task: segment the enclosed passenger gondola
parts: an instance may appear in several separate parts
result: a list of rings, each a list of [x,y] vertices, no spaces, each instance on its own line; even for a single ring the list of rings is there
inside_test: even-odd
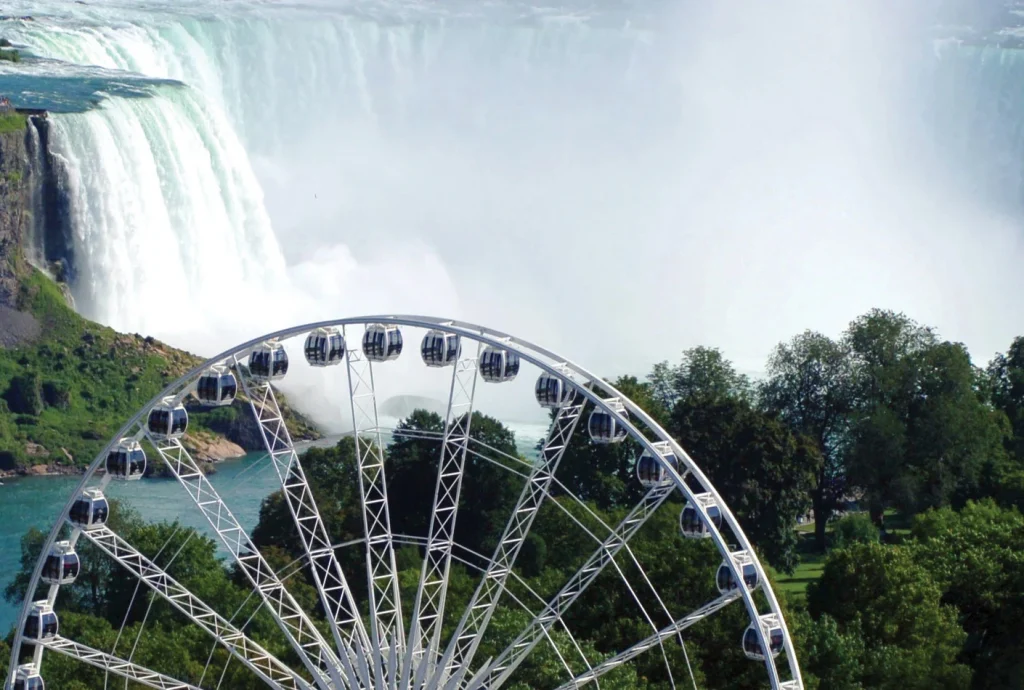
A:
[[[79,575],[81,567],[80,559],[69,541],[61,541],[54,544],[50,551],[44,564],[41,576],[42,581],[51,585],[65,585],[73,583]]]
[[[289,361],[288,356],[284,346],[275,340],[270,340],[256,346],[250,354],[248,361],[249,373],[253,380],[259,382],[267,382],[281,379],[288,373]]]
[[[163,402],[155,406],[151,411],[147,420],[147,428],[151,436],[157,440],[163,440],[180,438],[186,432],[188,424],[188,416],[183,404],[175,403],[173,398],[165,398]]]
[[[622,403],[616,397],[604,400],[612,410],[613,414],[599,408],[593,410],[588,419],[588,432],[592,441],[601,444],[618,443],[626,438],[627,430],[623,424],[623,419],[627,413]]]
[[[658,460],[656,456],[645,450],[636,463],[636,471],[638,479],[644,487],[649,488],[666,484],[671,481],[667,469]],[[668,442],[659,442],[652,445],[668,465],[678,472],[680,467],[678,461]]]
[[[378,363],[397,359],[403,350],[403,339],[401,331],[397,325],[377,324],[367,325],[362,342],[362,348],[364,355],[368,361]]]
[[[100,527],[106,524],[109,516],[109,504],[101,491],[96,488],[86,488],[79,496],[72,505],[69,511],[67,520],[72,526],[86,531]]]
[[[738,589],[738,583],[733,573],[732,569],[727,562],[723,562],[719,567],[716,578],[716,583],[720,593],[724,594]],[[743,580],[749,590],[755,589],[759,583],[759,579],[756,568],[752,562],[750,562],[748,557],[743,563],[738,562],[737,566],[742,573]]]
[[[45,684],[40,675],[33,664],[26,664],[18,667],[16,672],[13,686],[13,690],[45,690]]]
[[[424,362],[428,367],[444,367],[455,364],[461,353],[461,340],[458,335],[438,330],[430,330],[424,335],[421,345],[421,355]]]
[[[683,537],[696,539],[709,537],[710,533],[697,508],[688,501],[680,515],[680,527]],[[721,511],[710,494],[700,494],[695,497],[702,505],[717,529],[721,530],[723,521]]]
[[[316,328],[306,337],[304,348],[304,354],[307,361],[312,367],[326,367],[340,364],[344,359],[346,352],[345,339],[338,329],[333,327]]]
[[[784,633],[782,627],[778,625],[774,615],[765,616],[772,621],[761,620],[769,644],[770,652],[773,658],[778,657],[784,647]],[[752,624],[743,632],[742,647],[745,654],[750,660],[765,661],[765,656],[759,635],[756,626]]]
[[[113,479],[124,480],[139,480],[144,476],[146,468],[146,456],[139,443],[130,438],[124,438],[108,453],[105,466],[106,471]],[[151,422],[156,411],[155,408],[150,417]],[[160,429],[166,429],[165,425]]]
[[[515,379],[520,369],[520,358],[517,352],[489,346],[480,354],[479,369],[481,377],[487,382],[498,383],[511,381]]]
[[[566,380],[559,376],[544,372],[538,377],[535,387],[535,396],[538,402],[542,407],[550,409],[557,409],[572,403],[575,397],[575,392],[572,385]]]
[[[24,631],[24,637],[33,642],[51,639],[57,635],[59,627],[57,616],[49,602],[45,600],[34,602],[26,620]]]
[[[215,365],[203,373],[198,380],[194,393],[195,397],[205,406],[224,406],[232,404],[237,394],[237,382],[234,375],[225,365]]]

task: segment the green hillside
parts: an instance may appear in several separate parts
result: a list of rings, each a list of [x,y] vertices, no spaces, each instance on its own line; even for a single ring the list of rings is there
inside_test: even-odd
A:
[[[81,317],[69,307],[58,285],[36,270],[22,280],[17,300],[18,310],[31,315],[38,324],[18,345],[0,350],[0,470],[11,472],[45,464],[52,471],[72,471],[89,463],[129,417],[170,382],[201,361],[199,357],[171,347],[152,338],[122,334]],[[229,437],[236,435],[243,446],[253,446],[245,441],[239,402],[236,407],[212,412],[191,412],[190,430],[213,429]],[[317,437],[316,429],[293,413],[289,424],[297,438]],[[25,316],[6,310],[7,319]]]

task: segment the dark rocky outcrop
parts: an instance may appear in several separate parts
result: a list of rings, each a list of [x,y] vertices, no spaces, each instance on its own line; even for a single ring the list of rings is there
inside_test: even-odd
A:
[[[39,335],[40,327],[33,315],[18,310],[18,299],[21,282],[28,269],[23,249],[33,230],[32,191],[35,183],[29,150],[30,128],[34,127],[36,118],[26,118],[25,130],[3,131],[0,135],[0,347],[9,348],[34,341]]]

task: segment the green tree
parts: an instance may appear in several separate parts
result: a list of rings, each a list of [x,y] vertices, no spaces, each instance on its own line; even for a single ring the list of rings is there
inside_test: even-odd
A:
[[[861,669],[857,680],[862,687],[877,690],[951,690],[969,688],[972,670],[956,659],[967,636],[957,622],[957,610],[942,603],[941,589],[924,566],[917,561],[912,550],[903,547],[874,544],[858,544],[831,552],[819,581],[808,588],[808,608],[813,618],[820,622],[825,615],[835,621],[837,635],[858,638],[864,643],[859,659],[842,658],[843,667]],[[858,651],[858,644],[843,643],[847,654]]]
[[[748,377],[737,372],[732,364],[718,348],[696,347],[684,351],[680,362],[674,366],[665,361],[655,365],[648,379],[652,388],[652,397],[666,409],[671,410],[678,401],[698,395],[714,398],[738,398],[746,400],[752,399],[753,387]]]
[[[1024,611],[1024,517],[1016,510],[1004,510],[990,500],[978,503],[968,503],[959,513],[947,508],[928,512],[916,518],[911,532],[916,540],[914,554],[917,561],[930,572],[943,591],[943,601],[958,608],[960,621],[969,636],[962,655],[975,671],[973,687],[979,689],[1014,688],[1024,687],[1024,637],[1020,634]]]
[[[759,399],[763,408],[778,415],[794,430],[814,441],[823,457],[811,490],[811,500],[815,518],[815,536],[818,548],[823,551],[826,546],[826,527],[846,489],[846,459],[851,417],[855,402],[854,369],[847,345],[812,331],[806,331],[788,342],[779,344],[768,360],[767,377],[761,386]]]
[[[1010,421],[1013,432],[1013,443],[1011,450],[1019,461],[1024,462],[1024,336],[1016,337],[1006,353],[999,353],[990,363],[987,370],[992,386],[992,401],[995,407],[1003,411]]]
[[[837,549],[843,548],[858,543],[863,544],[876,543],[880,542],[880,530],[866,513],[855,513],[837,520],[834,524],[831,536],[831,547]]]
[[[999,416],[986,403],[978,372],[973,366],[963,345],[938,341],[932,329],[921,327],[901,314],[876,310],[854,321],[844,337],[853,354],[856,371],[857,405],[850,437],[848,481],[862,490],[872,516],[880,525],[884,509],[892,506],[909,513],[978,495],[986,471],[1001,464],[1003,433]]]
[[[671,433],[696,459],[740,522],[744,531],[772,565],[783,572],[791,572],[797,562],[795,525],[798,517],[807,511],[810,491],[822,460],[816,446],[805,437],[796,435],[775,417],[759,411],[741,398],[711,398],[699,394],[678,402],[672,414]]]

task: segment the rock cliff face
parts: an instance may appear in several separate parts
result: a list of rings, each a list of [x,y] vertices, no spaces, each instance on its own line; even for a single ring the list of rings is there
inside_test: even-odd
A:
[[[40,117],[34,116],[25,119],[25,128],[0,132],[0,348],[9,348],[34,341],[39,335],[40,327],[33,315],[18,310],[19,287],[28,270],[24,250],[33,230],[33,190],[37,181],[31,163],[30,142]]]
[[[20,131],[9,131],[0,133],[0,303],[10,307],[15,306],[20,277],[23,273],[23,262],[22,243],[31,233],[32,184],[27,141],[28,129]]]

